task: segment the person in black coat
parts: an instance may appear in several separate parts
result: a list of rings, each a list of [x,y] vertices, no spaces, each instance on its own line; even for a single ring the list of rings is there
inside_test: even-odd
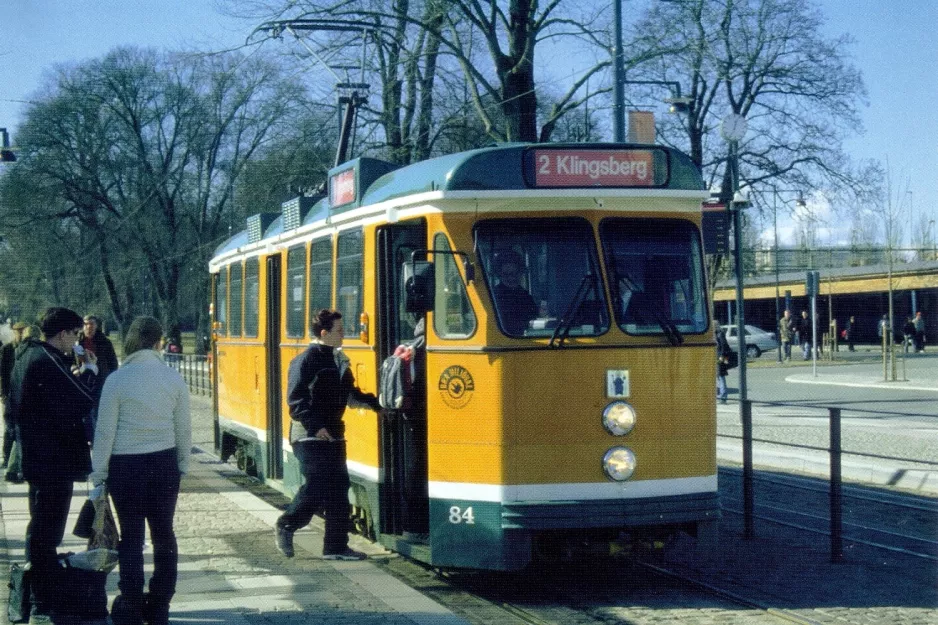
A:
[[[108,375],[118,368],[118,360],[113,345],[101,329],[101,323],[99,318],[93,315],[86,315],[84,319],[83,329],[80,342],[84,349],[89,350],[94,353],[97,360],[98,374],[98,386],[103,387],[104,381]]]
[[[850,316],[845,328],[845,339],[848,344],[849,351],[855,351],[856,333],[856,324],[854,316]]]
[[[3,455],[2,468],[8,468],[7,475],[8,481],[18,481],[19,468],[14,467],[8,467],[11,459],[12,448],[15,441],[15,421],[10,401],[11,389],[11,379],[15,358],[16,347],[22,342],[24,333],[28,326],[22,322],[16,322],[12,327],[14,334],[14,339],[0,347],[0,399],[3,405],[4,430],[2,451]]]
[[[28,485],[30,519],[26,532],[26,557],[31,566],[32,623],[51,622],[61,584],[62,569],[58,564],[56,550],[63,538],[75,481],[85,480],[92,468],[85,421],[95,402],[96,367],[94,355],[87,352],[81,358],[81,370],[76,374],[71,373],[72,353],[83,324],[82,317],[70,309],[55,307],[47,310],[40,325],[44,341],[29,338],[20,346],[11,377],[11,400],[16,418],[17,434],[23,451],[22,470]]]
[[[346,463],[345,427],[342,417],[347,405],[380,411],[377,396],[358,390],[347,358],[340,350],[344,337],[342,317],[338,311],[322,309],[311,327],[315,338],[307,349],[292,360],[289,366],[287,396],[291,419],[290,440],[294,454],[299,462],[304,481],[290,505],[277,522],[275,528],[277,549],[286,557],[294,557],[293,533],[308,524],[318,510],[324,510],[325,524],[323,558],[333,560],[363,560],[366,555],[348,547],[348,526],[350,507],[348,497],[350,482]]]
[[[723,404],[727,403],[728,390],[726,380],[729,368],[731,348],[728,343],[723,328],[717,326],[715,333],[715,337],[717,349],[717,399]]]

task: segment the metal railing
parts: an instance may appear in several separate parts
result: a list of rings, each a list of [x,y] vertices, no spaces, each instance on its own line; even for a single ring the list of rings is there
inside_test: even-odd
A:
[[[843,502],[842,458],[843,454],[872,458],[902,461],[914,464],[938,467],[938,461],[843,450],[841,434],[841,407],[822,407],[828,411],[829,429],[829,447],[800,444],[776,440],[753,438],[752,409],[753,400],[742,401],[741,421],[741,436],[717,433],[720,438],[742,439],[743,476],[742,477],[744,534],[747,539],[755,537],[754,526],[754,491],[753,442],[803,449],[827,452],[829,457],[829,476],[830,550],[831,562],[843,561]],[[779,406],[787,404],[769,401],[768,405]]]
[[[164,361],[166,365],[177,370],[182,376],[188,385],[191,393],[211,396],[213,391],[212,386],[210,363],[207,356],[203,355],[177,354],[164,354]]]

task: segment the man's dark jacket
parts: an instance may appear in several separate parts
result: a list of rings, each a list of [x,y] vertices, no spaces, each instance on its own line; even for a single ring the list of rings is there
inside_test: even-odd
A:
[[[10,385],[12,372],[15,360],[15,350],[17,345],[12,342],[8,342],[0,347],[0,396],[5,399],[8,399],[10,395]]]
[[[72,374],[70,370],[73,360],[51,345],[34,339],[27,339],[20,344],[11,378],[12,399],[23,455],[23,472],[25,480],[31,483],[58,484],[86,479],[91,469],[90,450],[83,421],[89,415],[95,400],[95,376],[88,371],[80,377]]]
[[[319,343],[314,343],[290,362],[288,373],[287,399],[292,422],[290,433],[290,443],[314,437],[323,426],[333,438],[344,438],[345,426],[342,417],[351,398],[353,406],[358,405],[376,410],[381,410],[376,398],[373,394],[361,392],[356,386],[353,375],[347,366],[340,368],[336,361],[333,348]]]
[[[118,368],[118,360],[111,341],[110,341],[99,328],[91,339],[93,344],[93,351],[97,359],[98,375],[98,386],[102,387],[106,377]]]

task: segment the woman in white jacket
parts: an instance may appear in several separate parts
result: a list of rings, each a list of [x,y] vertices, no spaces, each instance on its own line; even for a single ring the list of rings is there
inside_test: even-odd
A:
[[[115,506],[121,537],[119,546],[120,592],[112,607],[112,619],[115,625],[166,624],[177,577],[178,555],[173,523],[181,476],[188,468],[191,443],[191,428],[188,387],[178,372],[164,364],[160,352],[163,329],[153,317],[137,317],[129,328],[124,348],[124,359],[119,369],[107,378],[101,394],[92,454],[93,471],[91,478],[94,484],[106,483]],[[144,551],[145,523],[149,524],[153,548],[154,573],[149,583],[149,594],[144,596]]]

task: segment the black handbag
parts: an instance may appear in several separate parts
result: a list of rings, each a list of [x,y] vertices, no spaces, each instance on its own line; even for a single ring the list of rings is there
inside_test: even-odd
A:
[[[10,568],[10,572],[8,584],[9,590],[8,617],[9,623],[22,623],[28,621],[31,607],[29,581],[29,570],[25,563],[13,563]]]
[[[81,617],[86,620],[105,619],[108,615],[108,599],[106,586],[108,573],[99,571],[91,571],[71,566],[66,559],[64,565],[63,586],[60,598],[61,604],[60,609],[65,615]]]
[[[90,539],[94,536],[93,524],[95,516],[95,509],[94,504],[90,499],[86,499],[81,508],[72,533],[77,537],[85,539]]]

